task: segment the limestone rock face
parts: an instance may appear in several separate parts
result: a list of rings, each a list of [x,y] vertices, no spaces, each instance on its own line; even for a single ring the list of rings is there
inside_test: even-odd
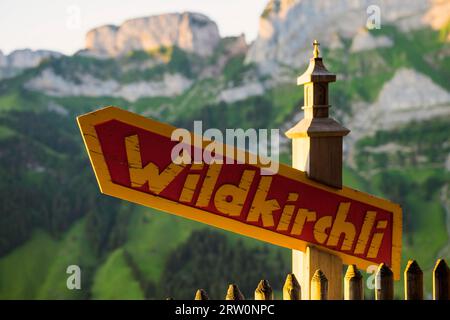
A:
[[[413,121],[421,121],[437,117],[450,115],[450,93],[443,88],[434,83],[430,78],[412,69],[403,68],[398,70],[392,79],[384,84],[376,102],[367,106],[354,106],[354,117],[352,121],[352,139],[356,139],[362,136],[369,135],[378,130],[388,130]]]
[[[329,44],[339,45],[336,34],[342,38],[353,39],[359,30],[367,25],[374,11],[368,10],[369,6],[377,6],[380,10],[381,27],[385,24],[393,24],[399,26],[402,30],[423,27],[424,23],[423,17],[431,5],[431,0],[410,0],[406,2],[399,0],[336,0],[332,1],[324,0],[271,0],[260,19],[258,37],[250,48],[245,61],[270,66],[274,61],[286,65],[299,67],[309,60],[311,53],[311,44],[314,39],[318,39],[325,46],[330,48]],[[265,69],[270,72],[270,68]]]
[[[12,52],[8,55],[4,55],[0,52],[0,67],[8,67],[19,68],[23,69],[37,66],[41,62],[45,59],[52,57],[59,57],[63,54],[54,51],[46,50],[39,50],[35,51],[28,49],[22,49],[20,50],[16,50]]]
[[[35,51],[28,49],[23,49],[19,50],[16,50],[5,56],[0,50],[0,79],[5,78],[11,77],[15,76],[25,69],[35,67],[39,65],[43,60],[53,57],[61,57],[62,54],[54,51],[44,50],[39,50]]]
[[[354,161],[355,143],[361,138],[375,134],[378,130],[390,130],[407,124],[413,121],[423,121],[441,117],[446,117],[450,116],[450,93],[443,88],[434,83],[429,77],[412,69],[403,68],[398,70],[394,75],[393,78],[385,83],[376,101],[372,104],[362,103],[354,103],[352,106],[353,112],[353,116],[347,120],[351,129],[351,134],[345,138],[345,156],[349,164],[353,167]],[[373,152],[382,152],[393,151],[392,147],[391,150],[370,150]]]
[[[208,56],[212,54],[214,49],[220,40],[220,37],[217,25],[206,16],[198,13],[185,12],[180,14],[176,13],[159,15],[129,20],[118,26],[108,25],[96,28],[88,32],[86,39],[86,48],[88,53],[94,56],[101,57],[112,57],[122,55],[134,50],[151,50],[164,46],[168,47],[177,46],[186,51],[195,53],[201,56]]]
[[[450,22],[450,0],[433,0],[430,8],[427,12],[423,18],[423,22],[430,25],[433,29],[439,29],[443,27]]]
[[[50,69],[45,69],[36,77],[25,83],[25,88],[35,91],[42,92],[50,96],[55,96],[59,97],[68,96],[83,96],[98,97],[107,96],[120,97],[130,101],[135,101],[143,97],[168,96],[175,96],[181,94],[192,85],[192,81],[179,74],[173,74],[165,73],[161,80],[156,81],[140,81],[122,84],[113,79],[104,80],[96,78],[88,74],[79,75],[78,79],[78,83],[66,79],[60,75],[56,74]]]
[[[241,86],[231,88],[223,90],[220,94],[218,98],[219,101],[223,101],[227,103],[231,103],[248,98],[248,97],[262,95],[264,94],[265,89],[261,83],[257,82],[255,83],[248,83]]]
[[[223,74],[223,70],[229,60],[234,57],[242,55],[245,56],[248,50],[248,46],[245,39],[245,37],[242,33],[239,37],[230,37],[222,39],[223,43],[223,48],[222,52],[218,57],[216,62],[212,65],[206,67],[200,74],[200,78],[217,77],[221,76]]]
[[[386,36],[382,36],[376,37],[372,36],[370,32],[366,29],[361,29],[355,36],[352,41],[351,47],[350,48],[350,52],[358,52],[366,50],[369,50],[381,47],[391,47],[393,44],[392,40]]]

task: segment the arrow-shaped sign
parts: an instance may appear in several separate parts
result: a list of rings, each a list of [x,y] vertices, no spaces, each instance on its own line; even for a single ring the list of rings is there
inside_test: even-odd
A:
[[[400,207],[393,203],[350,188],[334,189],[308,179],[305,173],[280,163],[278,172],[272,175],[262,175],[262,164],[238,163],[201,163],[187,164],[181,161],[172,161],[172,150],[179,142],[171,139],[175,127],[131,113],[115,107],[108,107],[78,117],[79,126],[102,193],[241,234],[284,247],[304,251],[307,245],[314,245],[341,257],[344,263],[355,264],[360,268],[384,262],[392,268],[395,278],[400,278],[400,264],[402,216]],[[198,148],[193,141],[189,148],[193,155]],[[203,151],[211,141],[206,139],[200,144]]]

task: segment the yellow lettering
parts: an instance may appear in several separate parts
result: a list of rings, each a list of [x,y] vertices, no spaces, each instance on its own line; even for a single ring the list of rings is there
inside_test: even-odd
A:
[[[268,176],[262,176],[250,209],[247,219],[248,222],[255,222],[259,221],[260,216],[262,218],[262,222],[264,227],[270,227],[274,226],[273,211],[280,209],[280,207],[277,200],[273,199],[269,200],[266,200],[267,195],[272,181],[272,177]]]
[[[375,211],[368,211],[365,216],[364,220],[359,237],[358,238],[356,246],[354,253],[357,254],[362,254],[364,253],[369,239],[370,233],[374,224],[376,213]]]
[[[290,228],[289,227],[293,213],[295,209],[295,205],[290,205],[288,204],[284,206],[282,214],[277,227],[277,231],[286,231]],[[292,202],[297,201],[298,197],[298,193],[289,193],[288,196],[287,202]]]
[[[148,183],[149,190],[157,194],[163,191],[175,178],[179,174],[180,174],[186,165],[184,164],[178,164],[172,163],[161,172],[160,172],[158,167],[152,163],[148,163],[144,168],[142,165],[138,135],[133,135],[125,138],[125,143],[128,162],[130,178],[132,187],[140,187],[146,183]]]
[[[350,203],[349,202],[345,203],[340,203],[337,214],[330,232],[330,235],[327,242],[327,246],[337,246],[340,237],[343,232],[345,236],[344,241],[342,245],[341,250],[351,250],[354,240],[356,232],[355,227],[353,223],[345,221],[350,207]]]
[[[311,222],[316,220],[316,213],[312,211],[310,211],[306,209],[300,208],[297,212],[297,214],[291,232],[292,235],[301,235],[303,230],[304,225],[307,221]]]
[[[328,236],[327,232],[326,234],[326,229],[330,228],[332,224],[332,217],[330,216],[324,216],[317,221],[314,226],[314,232],[313,230],[314,237],[318,243],[319,243],[323,244],[326,240]]]
[[[206,207],[208,206],[210,202],[211,196],[214,190],[214,187],[216,183],[221,170],[222,166],[221,164],[211,164],[209,167],[197,200],[196,205],[196,206],[201,207]]]
[[[224,184],[217,190],[214,198],[214,202],[216,209],[225,214],[232,216],[240,216],[246,198],[255,174],[255,171],[251,170],[244,170],[241,180],[238,186],[231,184]]]
[[[376,258],[378,255],[379,249],[381,245],[384,234],[384,232],[378,232],[373,235],[371,243],[368,251],[367,258]],[[387,222],[386,220],[382,220],[377,222],[377,229],[385,229],[387,226]]]
[[[277,231],[284,231],[288,230],[290,224],[291,218],[295,208],[295,205],[285,205],[283,209],[283,211],[277,227]]]
[[[200,175],[198,174],[189,174],[187,177],[179,200],[183,202],[191,202],[200,177]]]

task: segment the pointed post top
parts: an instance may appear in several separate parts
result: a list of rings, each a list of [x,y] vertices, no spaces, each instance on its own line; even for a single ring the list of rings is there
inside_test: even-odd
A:
[[[273,300],[273,291],[268,281],[266,280],[261,280],[258,285],[255,291],[255,300]]]
[[[409,260],[406,268],[404,272],[404,279],[405,277],[404,284],[405,300],[423,300],[423,273],[418,264],[415,260]]]
[[[448,300],[450,295],[449,284],[450,279],[449,274],[449,269],[444,259],[438,259],[435,266],[433,270],[433,300]]]
[[[320,44],[317,40],[313,40],[313,56],[310,60],[309,66],[305,72],[297,78],[297,85],[303,85],[312,82],[316,83],[319,82],[325,83],[332,82],[336,81],[336,75],[332,73],[327,70],[323,63],[323,59],[320,57],[320,53],[319,48]]]
[[[344,278],[344,300],[364,300],[364,293],[363,278],[360,272],[354,264],[350,264],[348,268]]]
[[[323,272],[319,269],[317,269],[314,274],[311,280],[310,291],[311,289],[311,295],[310,299],[313,300],[328,300],[328,280]]]
[[[267,291],[272,290],[270,285],[268,281],[269,280],[261,280],[258,284],[256,291],[257,290],[258,290],[262,292],[266,292]]]
[[[304,85],[304,104],[302,108],[304,111],[304,118],[285,133],[288,138],[293,139],[293,153],[297,153],[293,156],[294,162],[294,167],[307,173],[308,177],[319,182],[335,188],[342,188],[342,137],[346,136],[350,131],[335,120],[329,117],[329,112],[330,104],[328,92],[328,86],[330,82],[336,81],[336,75],[328,71],[324,65],[323,60],[319,55],[319,43],[316,39],[313,43],[314,49],[314,57],[310,59],[308,68],[304,73],[297,78],[297,85]]]
[[[360,272],[354,263],[350,265],[349,264],[345,275],[345,279],[349,279],[347,280],[354,279],[362,279],[362,276]]]
[[[405,269],[405,274],[421,274],[422,272],[422,271],[416,260],[409,260]]]
[[[393,278],[393,274],[389,267],[385,263],[381,263],[378,268],[376,275],[375,288],[375,300],[393,300],[394,295]]]
[[[433,273],[442,274],[443,274],[447,275],[449,272],[449,268],[445,260],[443,259],[438,259],[436,262],[436,264],[433,270]]]
[[[291,273],[287,275],[285,283],[283,287],[283,300],[300,300],[301,296],[301,290],[300,285],[297,280],[294,274],[292,273]]]
[[[313,57],[315,58],[319,58],[319,52],[320,54],[319,49],[320,43],[316,40],[314,40],[313,43],[314,50],[313,51]]]
[[[236,284],[230,284],[228,288],[225,300],[243,300],[245,299],[243,295]]]
[[[377,275],[384,277],[392,277],[393,275],[392,271],[390,269],[385,263],[381,263],[378,268],[377,273]]]
[[[205,290],[203,289],[198,289],[195,295],[194,301],[195,300],[209,300],[209,298]]]
[[[317,269],[314,274],[312,278],[312,281],[327,281],[327,279],[325,275],[322,271],[321,269]]]

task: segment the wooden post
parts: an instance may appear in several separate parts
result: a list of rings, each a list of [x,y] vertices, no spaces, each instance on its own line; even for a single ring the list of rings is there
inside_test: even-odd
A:
[[[203,289],[198,289],[196,293],[194,301],[195,300],[209,300],[209,298],[205,290]]]
[[[294,274],[292,273],[291,273],[287,275],[285,283],[283,287],[283,300],[301,300],[301,288]]]
[[[324,273],[319,269],[314,273],[314,274],[311,280],[311,300],[328,300],[328,281]]]
[[[450,273],[449,268],[444,259],[438,259],[435,266],[433,270],[433,300],[449,300],[450,294],[450,289],[449,285],[450,277]]]
[[[273,291],[268,281],[266,280],[261,280],[258,285],[255,291],[255,300],[274,300]]]
[[[364,293],[363,278],[361,274],[355,265],[349,265],[346,273],[344,279],[344,300],[364,300]]]
[[[409,260],[405,269],[404,274],[405,298],[405,300],[423,300],[423,273],[418,264],[415,260]]]
[[[297,85],[304,85],[304,118],[286,133],[287,138],[292,139],[292,157],[293,167],[307,173],[308,177],[319,182],[338,189],[342,188],[342,146],[343,136],[347,135],[350,131],[328,116],[329,103],[328,98],[328,83],[336,80],[336,75],[328,72],[319,56],[318,42],[314,41],[314,51],[307,71],[297,79]],[[300,283],[302,290],[302,299],[310,299],[310,282],[315,271],[320,268],[329,277],[329,299],[342,299],[342,274],[343,268],[341,259],[333,254],[325,252],[310,245],[305,252],[293,250],[293,271]]]
[[[225,300],[245,300],[244,296],[243,295],[236,284],[230,284],[228,288]]]
[[[383,263],[381,263],[378,269],[376,274],[375,285],[375,300],[393,300],[394,293],[393,282],[393,274],[389,267]]]

